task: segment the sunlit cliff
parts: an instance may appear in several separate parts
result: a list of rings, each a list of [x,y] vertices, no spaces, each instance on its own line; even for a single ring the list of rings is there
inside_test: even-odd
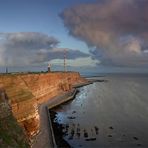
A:
[[[38,133],[40,124],[40,119],[38,111],[39,105],[40,105],[45,102],[61,93],[66,91],[70,91],[72,89],[72,85],[80,83],[87,81],[80,77],[79,73],[73,72],[57,72],[55,73],[49,73],[27,74],[13,74],[1,75],[0,78],[1,101],[0,102],[1,104],[5,102],[5,104],[9,104],[10,106],[10,110],[20,126],[22,127],[25,133],[29,138]],[[10,116],[3,110],[0,112],[3,114],[5,113],[4,117]]]

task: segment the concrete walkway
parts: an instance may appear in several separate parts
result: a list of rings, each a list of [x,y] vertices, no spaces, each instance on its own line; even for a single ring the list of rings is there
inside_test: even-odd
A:
[[[49,123],[48,118],[46,111],[46,103],[42,104],[39,108],[40,122],[40,131],[38,135],[37,135],[33,145],[32,144],[32,148],[51,148],[53,147],[52,142],[52,136],[50,131],[49,133],[49,125],[50,127]]]
[[[54,97],[50,99],[49,100],[49,101],[44,103],[40,105],[39,109],[40,121],[40,131],[38,135],[36,137],[32,146],[32,148],[53,148],[53,142],[52,135],[50,127],[52,125],[49,125],[50,123],[48,119],[47,113],[47,109],[45,108],[49,107],[51,108],[58,105],[71,99],[72,99],[72,96],[73,98],[76,92],[75,89],[73,92],[69,92],[61,94],[60,96]]]
[[[70,92],[64,92],[61,94],[57,94],[59,95],[50,99],[46,102],[40,105],[39,108],[40,124],[40,130],[39,134],[35,137],[34,144],[33,142],[32,148],[53,148],[53,141],[51,129],[50,127],[51,127],[48,117],[47,112],[47,106],[50,109],[63,103],[73,99],[75,96],[77,92],[77,90],[75,88],[81,87],[85,85],[91,84],[91,82],[86,82],[88,83],[80,83],[77,85],[73,86],[74,89]]]

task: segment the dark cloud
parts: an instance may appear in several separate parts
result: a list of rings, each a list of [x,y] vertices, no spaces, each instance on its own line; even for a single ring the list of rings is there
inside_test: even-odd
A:
[[[24,48],[26,50],[37,50],[43,48],[51,48],[56,46],[59,42],[58,40],[53,37],[49,37],[48,35],[36,32],[20,32],[16,33],[0,33],[1,37],[2,35],[5,41],[6,41],[5,43],[5,47],[8,48],[19,48],[17,49],[21,48]]]
[[[86,42],[88,46],[96,48],[92,53],[96,53],[92,57],[101,58],[97,56],[102,54],[102,61],[104,64],[123,65],[131,66],[148,65],[148,55],[143,52],[143,47],[148,47],[148,6],[148,0],[105,0],[99,4],[99,2],[90,4],[82,4],[71,8],[65,9],[63,13],[60,15],[64,21],[65,26],[68,28],[70,34]]]
[[[49,61],[53,59],[63,59],[64,55],[64,49],[57,48],[59,41],[53,37],[51,37],[45,34],[32,32],[20,32],[18,33],[0,33],[0,66],[15,66],[34,65],[40,65]],[[83,53],[78,50],[66,49],[67,51],[67,57],[70,59],[75,59],[81,57],[88,57],[88,54]]]
[[[66,52],[66,58],[69,59],[75,59],[83,57],[89,57],[90,55],[86,53],[84,53],[78,50],[74,50],[66,48],[56,48],[58,49],[53,49],[53,50],[48,52],[48,55],[49,59],[63,59],[64,55],[64,52]]]
[[[38,52],[41,48],[51,49],[56,46],[59,42],[58,40],[53,37],[48,37],[50,36],[41,33],[29,32],[19,32],[17,33],[0,33],[0,65],[3,66],[7,65],[8,66],[14,66],[27,65],[31,64],[35,62],[40,63],[40,62],[44,62],[47,57],[46,55],[39,55]]]

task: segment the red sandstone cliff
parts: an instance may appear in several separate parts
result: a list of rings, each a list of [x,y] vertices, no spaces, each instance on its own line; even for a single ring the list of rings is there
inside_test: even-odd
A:
[[[10,105],[11,103],[12,111],[14,116],[22,127],[25,129],[27,135],[30,137],[34,135],[38,132],[39,128],[39,122],[38,105],[41,104],[46,101],[57,95],[63,91],[69,91],[72,87],[72,85],[80,83],[87,81],[86,80],[80,77],[79,73],[73,72],[61,73],[63,72],[59,72],[57,73],[31,74],[5,75],[1,75],[0,78],[0,89],[4,90],[9,100]]]

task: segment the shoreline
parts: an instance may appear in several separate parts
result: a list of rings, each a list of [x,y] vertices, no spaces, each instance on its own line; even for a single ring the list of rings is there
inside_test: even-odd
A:
[[[47,113],[47,108],[50,109],[58,106],[62,104],[75,98],[75,95],[78,93],[77,88],[85,86],[94,83],[92,82],[89,82],[85,83],[80,83],[76,85],[73,85],[72,93],[71,91],[70,91],[57,94],[58,95],[50,99],[46,102],[40,105],[39,108],[40,123],[40,127],[39,132],[38,134],[34,136],[32,141],[31,148],[52,148],[54,147],[53,142],[54,144],[53,139],[51,126],[52,126],[50,122],[49,121]]]

